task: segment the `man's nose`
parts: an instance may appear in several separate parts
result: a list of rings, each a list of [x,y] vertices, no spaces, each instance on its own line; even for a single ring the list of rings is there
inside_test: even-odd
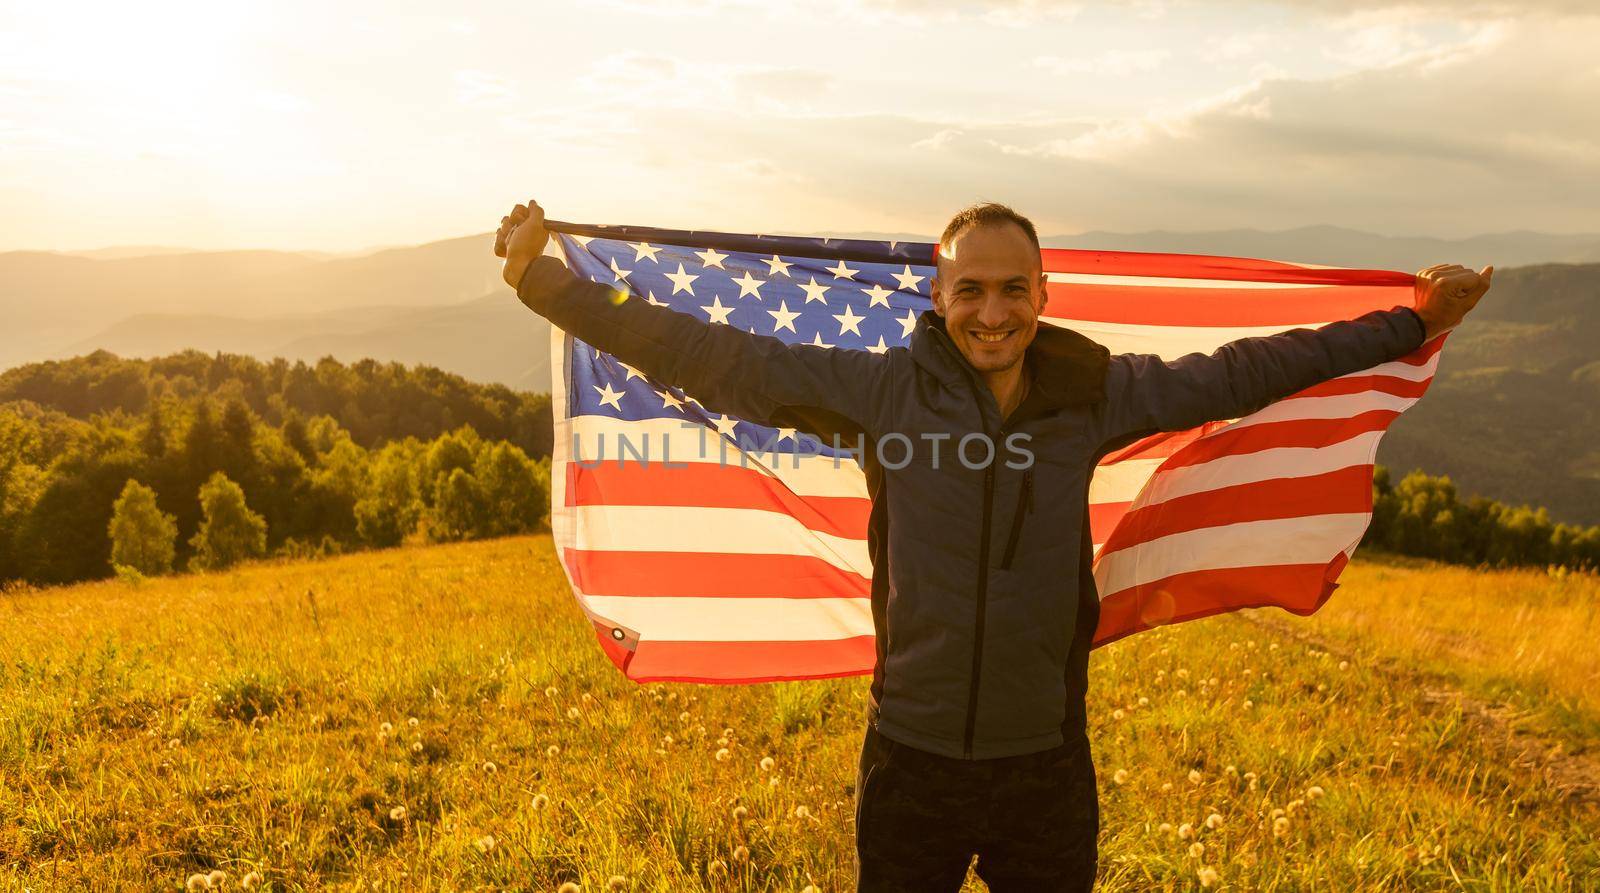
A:
[[[986,294],[977,315],[977,320],[980,326],[990,329],[997,329],[1005,327],[1010,320],[1010,310],[1005,299],[998,295]]]

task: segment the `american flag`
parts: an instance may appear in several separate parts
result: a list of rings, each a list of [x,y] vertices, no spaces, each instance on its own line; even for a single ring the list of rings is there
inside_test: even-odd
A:
[[[866,533],[869,505],[864,473],[851,457],[793,429],[772,429],[709,411],[693,399],[561,332],[552,330],[554,441],[551,526],[560,561],[609,658],[635,681],[749,682],[869,674],[875,659]],[[1379,439],[1394,418],[1421,397],[1433,375],[1442,337],[1400,360],[1322,383],[1240,419],[1147,438],[1102,459],[1088,495],[1101,609],[1096,645],[1151,627],[1248,607],[1275,606],[1308,615],[1326,601],[1372,517],[1371,474]],[[884,351],[908,343],[917,315],[928,308],[935,244],[747,235],[551,223],[558,249],[574,272],[709,323],[842,350]],[[1154,353],[1168,360],[1245,337],[1322,324],[1412,302],[1411,274],[1193,255],[1043,249],[1049,292],[1044,320],[1090,337],[1115,353]]]

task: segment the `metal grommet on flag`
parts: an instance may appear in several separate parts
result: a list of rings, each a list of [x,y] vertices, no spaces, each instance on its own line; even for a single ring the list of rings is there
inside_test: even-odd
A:
[[[611,631],[612,638],[618,641],[623,641],[626,637],[626,633],[621,627],[613,627]]]

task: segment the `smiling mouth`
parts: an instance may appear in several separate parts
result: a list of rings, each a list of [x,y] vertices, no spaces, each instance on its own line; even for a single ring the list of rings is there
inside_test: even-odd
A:
[[[973,331],[970,333],[977,341],[987,344],[995,344],[1003,341],[1012,335],[1015,330],[1009,330],[1002,332],[985,332]]]

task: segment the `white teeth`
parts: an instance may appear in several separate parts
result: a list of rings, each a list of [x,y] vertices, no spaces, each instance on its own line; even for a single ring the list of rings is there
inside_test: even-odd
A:
[[[1007,337],[1011,333],[990,333],[974,332],[973,334],[978,340],[989,343],[997,342]]]

